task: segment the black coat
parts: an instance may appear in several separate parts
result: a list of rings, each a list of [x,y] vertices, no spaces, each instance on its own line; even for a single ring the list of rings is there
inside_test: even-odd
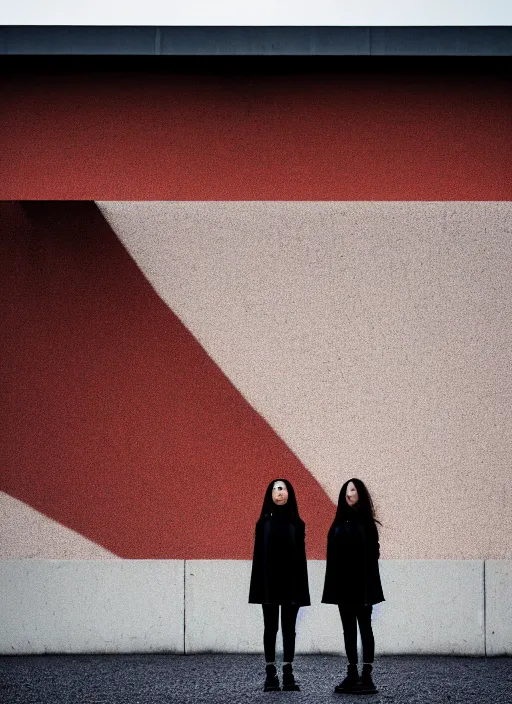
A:
[[[310,605],[306,556],[305,549],[305,523],[300,519],[293,519],[276,511],[270,516],[265,516],[259,519],[256,525],[252,569],[249,596],[249,603],[272,604],[295,604],[301,606]]]
[[[380,548],[377,528],[373,519],[361,520],[355,511],[349,517],[331,526],[328,534],[327,555],[325,579],[322,601],[324,603],[347,605],[370,605],[385,601],[381,584],[378,561],[380,556]]]

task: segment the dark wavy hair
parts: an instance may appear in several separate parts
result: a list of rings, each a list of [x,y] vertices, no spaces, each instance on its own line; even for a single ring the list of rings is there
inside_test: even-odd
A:
[[[299,514],[294,488],[289,480],[282,478],[278,478],[271,481],[268,486],[265,493],[260,519],[268,517],[277,510],[283,515],[285,514],[290,516],[290,518],[302,521]],[[288,492],[288,498],[287,503],[283,506],[277,506],[272,499],[272,491],[274,483],[279,481],[285,482]]]
[[[334,523],[340,523],[355,512],[363,519],[372,520],[380,525],[383,525],[376,517],[374,505],[370,494],[363,481],[357,478],[351,478],[344,483],[339,493],[338,504]],[[358,492],[359,499],[355,507],[349,506],[346,501],[346,490],[350,482],[353,482]]]

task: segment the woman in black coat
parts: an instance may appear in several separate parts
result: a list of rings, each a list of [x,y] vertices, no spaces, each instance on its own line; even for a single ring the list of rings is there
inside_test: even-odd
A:
[[[374,639],[371,624],[372,605],[384,601],[380,577],[378,561],[380,556],[379,540],[374,508],[370,494],[362,481],[353,477],[341,487],[336,515],[328,534],[326,571],[322,603],[338,604],[343,629],[345,646],[348,662],[347,676],[334,690],[339,693],[346,692],[372,693],[376,691],[371,675],[374,658]],[[357,668],[357,623],[360,631],[363,650],[363,671],[360,679]]]
[[[256,525],[249,602],[262,604],[264,623],[264,634],[263,638],[266,663],[266,676],[264,691],[280,690],[275,663],[275,650],[279,619],[279,612],[281,608],[281,625],[283,641],[283,690],[300,690],[294,679],[292,666],[295,650],[295,626],[299,608],[310,604],[305,546],[305,525],[299,515],[294,489],[288,480],[279,479],[271,481],[267,488],[260,517]]]

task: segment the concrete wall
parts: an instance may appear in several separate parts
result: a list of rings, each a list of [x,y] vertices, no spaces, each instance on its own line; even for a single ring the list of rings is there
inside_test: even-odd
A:
[[[3,599],[0,614],[0,654],[123,652],[262,652],[262,619],[260,606],[246,603],[252,563],[242,560],[125,560],[121,561],[103,560],[2,560],[0,564],[0,593]],[[373,621],[377,655],[394,654],[512,655],[512,611],[509,597],[512,587],[512,561],[448,560],[382,560],[381,573],[386,602],[374,607]],[[297,625],[297,653],[343,653],[342,631],[336,606],[320,604],[325,566],[324,561],[314,560],[308,563],[312,606],[300,610]]]
[[[155,560],[1,560],[0,565],[0,593],[1,597],[0,622],[0,650],[1,654],[124,652],[152,652],[156,651],[183,652],[183,597],[184,593],[183,562],[176,560],[161,561]]]
[[[512,560],[487,560],[485,564],[486,636],[486,649],[488,655],[512,655]]]

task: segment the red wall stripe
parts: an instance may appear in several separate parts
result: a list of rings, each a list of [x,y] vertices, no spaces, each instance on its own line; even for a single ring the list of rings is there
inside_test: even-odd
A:
[[[308,534],[308,557],[324,559],[327,530],[335,508],[315,479],[261,417],[253,410],[170,309],[160,300],[93,203],[0,203],[0,312],[4,323],[0,407],[2,428],[0,489],[125,558],[204,558],[247,559],[252,556],[253,534],[267,482],[282,475],[293,481]]]
[[[54,74],[6,74],[1,80],[0,149],[3,177],[0,196],[6,199],[44,199],[353,200],[509,200],[512,196],[512,98],[509,81],[498,75],[470,70],[468,75],[413,72],[323,72],[213,74],[174,71]]]

